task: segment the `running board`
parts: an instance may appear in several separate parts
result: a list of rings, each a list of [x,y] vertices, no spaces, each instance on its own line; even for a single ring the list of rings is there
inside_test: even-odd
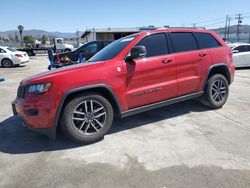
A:
[[[135,108],[121,113],[121,116],[122,118],[125,117],[140,113],[151,110],[162,107],[173,104],[184,101],[200,97],[203,95],[203,91],[201,92],[195,93],[179,97],[163,101],[152,104],[151,104],[144,106]]]

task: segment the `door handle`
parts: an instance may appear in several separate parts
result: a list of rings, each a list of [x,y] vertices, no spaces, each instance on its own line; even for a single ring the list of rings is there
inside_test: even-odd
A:
[[[172,59],[165,59],[161,61],[163,62],[161,63],[167,64],[172,62],[174,60]]]
[[[203,52],[199,54],[200,57],[204,57],[207,56],[207,53],[203,53]]]

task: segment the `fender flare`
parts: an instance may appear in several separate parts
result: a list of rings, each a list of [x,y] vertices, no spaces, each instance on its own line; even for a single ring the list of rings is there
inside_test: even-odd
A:
[[[202,90],[204,91],[206,86],[206,84],[209,78],[209,76],[213,69],[220,67],[221,67],[225,68],[226,72],[226,76],[229,77],[226,79],[229,79],[229,85],[231,82],[231,77],[228,65],[224,63],[218,63],[220,64],[215,64],[209,67],[206,77],[203,84]]]
[[[97,85],[93,85],[81,87],[72,89],[66,92],[63,96],[57,109],[56,115],[55,117],[54,124],[53,126],[56,131],[59,121],[60,115],[62,111],[62,108],[68,96],[74,93],[81,91],[83,91],[91,89],[104,89],[109,92],[109,93],[114,100],[118,108],[119,113],[121,114],[122,110],[120,103],[118,99],[112,89],[105,84],[95,84]]]

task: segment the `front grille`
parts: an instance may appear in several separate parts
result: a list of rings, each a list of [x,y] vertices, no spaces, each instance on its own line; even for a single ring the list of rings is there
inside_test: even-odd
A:
[[[17,98],[24,99],[26,94],[28,90],[28,86],[19,86],[17,93]]]

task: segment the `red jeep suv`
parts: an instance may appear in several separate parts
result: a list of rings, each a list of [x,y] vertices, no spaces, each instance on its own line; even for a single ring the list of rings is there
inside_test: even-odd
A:
[[[166,28],[142,32],[122,38],[112,43],[93,56],[87,63],[75,65],[56,70],[43,73],[23,80],[20,84],[16,98],[12,105],[14,114],[19,116],[26,127],[55,138],[57,128],[60,127],[66,136],[79,143],[86,143],[101,140],[111,127],[114,117],[124,117],[167,105],[199,97],[204,105],[214,109],[221,108],[227,100],[229,92],[229,86],[232,82],[234,77],[234,66],[232,60],[232,52],[227,46],[214,32],[203,29],[173,28]]]

